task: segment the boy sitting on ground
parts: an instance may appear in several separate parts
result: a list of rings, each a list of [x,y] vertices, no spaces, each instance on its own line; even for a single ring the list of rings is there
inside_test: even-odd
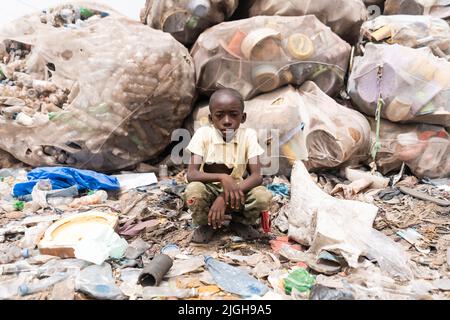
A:
[[[206,243],[211,240],[216,230],[221,228],[226,220],[231,220],[229,228],[246,240],[259,238],[260,233],[252,227],[258,223],[262,213],[268,211],[272,196],[271,192],[261,185],[262,181],[261,168],[259,156],[265,152],[258,143],[256,132],[251,129],[240,128],[240,124],[245,123],[244,102],[242,97],[237,91],[230,89],[222,89],[215,92],[210,99],[210,112],[209,119],[211,126],[199,128],[195,133],[187,148],[192,154],[187,174],[189,183],[184,194],[185,203],[192,213],[194,223],[200,226],[194,231],[192,241],[198,243]],[[247,178],[243,179],[246,169],[250,173]]]

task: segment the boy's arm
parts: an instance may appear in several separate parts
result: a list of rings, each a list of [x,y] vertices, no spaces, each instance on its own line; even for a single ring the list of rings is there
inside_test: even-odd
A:
[[[261,164],[259,160],[259,156],[249,159],[248,168],[250,175],[244,180],[240,183],[239,184],[239,188],[244,194],[256,187],[261,185],[263,181],[263,179],[261,173]]]
[[[200,169],[203,160],[202,156],[192,153],[191,158],[191,160],[188,166],[187,178],[188,182],[192,182],[196,181],[204,183],[217,182],[221,182],[223,177],[223,174],[201,172]]]

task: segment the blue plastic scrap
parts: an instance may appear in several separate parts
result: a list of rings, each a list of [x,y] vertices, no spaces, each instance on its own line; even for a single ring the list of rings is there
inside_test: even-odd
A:
[[[13,188],[13,195],[16,197],[23,196],[31,193],[34,186],[39,180],[46,179],[51,180],[53,190],[68,188],[75,185],[81,193],[86,190],[116,190],[121,188],[117,178],[93,171],[89,170],[84,170],[67,167],[42,167],[31,170],[27,175],[28,181],[15,184]]]
[[[216,283],[222,290],[239,295],[245,298],[248,298],[254,296],[262,296],[269,291],[269,288],[247,273],[243,270],[212,258],[211,256],[205,256],[205,264],[208,270],[212,275]]]
[[[281,184],[271,184],[267,185],[267,187],[274,195],[278,195],[277,194],[285,197],[289,197],[290,192],[289,190],[289,186],[283,183],[279,183]]]

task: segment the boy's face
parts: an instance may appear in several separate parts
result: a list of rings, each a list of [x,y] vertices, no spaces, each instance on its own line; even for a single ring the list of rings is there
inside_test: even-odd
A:
[[[222,135],[227,141],[233,137],[235,132],[239,127],[241,123],[244,123],[246,119],[246,115],[243,111],[243,108],[239,100],[231,96],[224,95],[214,101],[214,104],[210,104],[210,111],[209,120],[213,123],[214,127],[220,131]]]

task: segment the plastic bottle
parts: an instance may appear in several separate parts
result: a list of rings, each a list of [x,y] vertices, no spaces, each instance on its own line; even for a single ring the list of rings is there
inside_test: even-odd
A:
[[[19,293],[22,297],[23,296],[43,291],[47,289],[57,283],[65,279],[69,276],[69,274],[65,272],[59,272],[47,278],[45,278],[41,280],[36,283],[22,283],[19,287]]]
[[[30,255],[30,251],[27,249],[22,249],[17,246],[13,245],[3,249],[0,249],[0,264],[7,264],[12,263],[18,260],[23,257],[27,259]]]
[[[224,290],[245,297],[249,297],[257,295],[262,296],[269,290],[268,287],[261,283],[256,279],[244,271],[220,261],[214,259],[210,256],[205,256],[205,264],[211,274],[218,285]]]
[[[31,265],[26,261],[24,260],[20,260],[20,261],[10,264],[8,264],[0,265],[0,275],[12,274],[16,274],[24,272],[35,271],[37,271],[37,268]]]
[[[97,190],[94,194],[85,196],[78,199],[75,199],[69,206],[73,208],[88,205],[102,204],[103,203],[108,199],[108,195],[106,191],[102,190]]]
[[[77,291],[80,291],[93,297],[99,299],[119,300],[125,298],[121,290],[116,285],[112,274],[112,270],[110,264],[105,263],[100,266],[94,265],[87,267],[80,272],[76,278],[75,283],[75,287]]]

